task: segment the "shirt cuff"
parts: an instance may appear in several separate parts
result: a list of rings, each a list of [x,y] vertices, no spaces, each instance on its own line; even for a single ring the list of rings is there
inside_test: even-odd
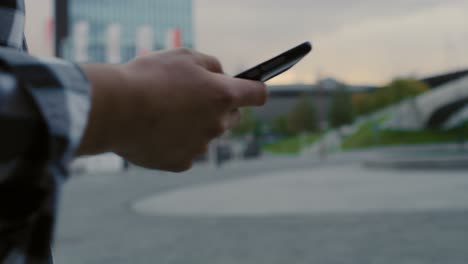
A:
[[[48,159],[54,160],[59,162],[63,165],[63,169],[67,168],[69,161],[73,158],[74,153],[80,142],[86,126],[91,105],[90,97],[91,85],[81,70],[77,65],[58,59],[50,58],[52,59],[37,58],[24,53],[6,49],[0,49],[0,58],[6,61],[13,74],[16,76],[20,83],[31,96],[39,110],[48,130],[49,142]]]

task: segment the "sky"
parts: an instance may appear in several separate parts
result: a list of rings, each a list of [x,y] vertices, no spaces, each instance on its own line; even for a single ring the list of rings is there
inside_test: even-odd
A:
[[[314,48],[313,52],[293,69],[270,82],[274,84],[297,83],[313,83],[318,78],[333,77],[352,84],[383,84],[396,77],[414,76],[420,77],[468,67],[468,0],[297,0],[194,0],[194,16],[195,46],[197,50],[216,56],[221,62],[227,74],[236,74],[304,41],[312,41]],[[51,0],[26,0],[28,10],[27,33],[32,52],[36,54],[49,55],[41,31],[36,29],[51,12]]]

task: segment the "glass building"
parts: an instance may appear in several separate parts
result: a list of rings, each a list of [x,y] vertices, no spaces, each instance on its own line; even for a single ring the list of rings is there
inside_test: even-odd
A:
[[[125,62],[138,55],[154,50],[183,46],[193,48],[193,9],[191,0],[68,0],[68,36],[63,44],[64,57],[70,60],[81,62],[107,62],[112,63]]]

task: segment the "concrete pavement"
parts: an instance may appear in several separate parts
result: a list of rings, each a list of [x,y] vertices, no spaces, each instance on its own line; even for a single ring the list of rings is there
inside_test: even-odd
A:
[[[261,174],[245,178],[179,189],[145,198],[133,204],[133,208],[139,213],[156,216],[197,216],[210,217],[298,215],[304,215],[328,213],[352,213],[408,211],[412,212],[433,210],[463,209],[468,208],[468,175],[464,172],[442,172],[428,170],[405,173],[383,170],[370,170],[355,164],[338,166],[318,168],[314,170],[309,169],[293,170]]]
[[[374,155],[370,153],[348,153],[323,162],[289,158],[270,158],[255,162],[229,164],[220,170],[199,167],[187,173],[178,175],[134,169],[128,174],[108,175],[104,174],[76,177],[65,188],[55,250],[56,263],[74,264],[111,263],[310,263],[468,263],[468,171],[404,171],[370,170],[360,165],[361,159]]]

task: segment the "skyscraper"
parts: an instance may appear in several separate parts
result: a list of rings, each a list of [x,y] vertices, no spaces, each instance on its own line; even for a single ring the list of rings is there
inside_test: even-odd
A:
[[[182,46],[193,48],[193,44],[192,0],[68,0],[66,7],[68,15],[67,31],[68,36],[62,43],[64,57],[70,60],[81,62],[105,62],[114,63],[125,62],[137,55],[151,51]]]

